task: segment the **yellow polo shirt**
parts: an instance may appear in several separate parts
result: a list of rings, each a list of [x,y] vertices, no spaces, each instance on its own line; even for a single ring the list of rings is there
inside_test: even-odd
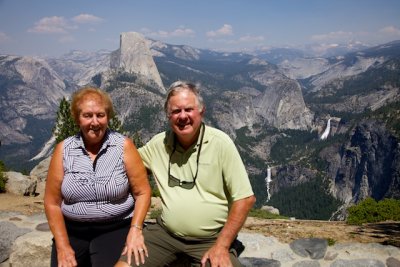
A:
[[[139,149],[140,154],[147,169],[151,171],[156,180],[162,199],[162,213],[161,218],[167,229],[179,236],[196,237],[206,237],[215,235],[220,231],[227,219],[229,207],[233,201],[245,198],[253,195],[251,185],[243,163],[233,142],[226,133],[206,125],[198,166],[196,164],[199,142],[185,151],[180,145],[176,143],[176,149],[172,156],[170,163],[170,155],[173,149],[174,141],[174,136],[171,131],[163,132],[154,136],[145,146]],[[182,181],[185,180],[189,182],[193,181],[197,168],[199,168],[195,186],[191,189],[185,189],[178,186],[172,187],[168,186],[168,171],[170,165],[170,174]]]

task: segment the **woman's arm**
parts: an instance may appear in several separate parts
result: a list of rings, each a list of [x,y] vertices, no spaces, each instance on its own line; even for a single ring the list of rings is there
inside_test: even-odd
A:
[[[147,173],[139,153],[131,140],[126,138],[124,145],[124,161],[132,193],[135,200],[135,208],[130,230],[127,237],[126,246],[123,252],[127,253],[128,263],[130,266],[131,262],[131,254],[133,252],[137,266],[139,263],[139,258],[143,264],[146,256],[148,256],[143,237],[142,232],[143,223],[147,214],[151,201],[151,190],[148,179]]]
[[[70,245],[64,219],[61,209],[62,196],[61,193],[61,185],[64,177],[63,164],[63,142],[60,142],[55,149],[49,167],[45,190],[44,201],[45,211],[50,229],[54,237],[57,251],[58,266],[77,266],[77,264],[74,251]]]

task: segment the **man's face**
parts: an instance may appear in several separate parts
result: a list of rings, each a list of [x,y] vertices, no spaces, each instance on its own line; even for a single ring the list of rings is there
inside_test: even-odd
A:
[[[177,94],[169,98],[168,107],[168,116],[170,125],[177,137],[179,142],[186,148],[193,144],[197,139],[197,135],[199,131],[203,117],[204,109],[200,110],[199,111],[198,102],[195,95],[189,90],[182,90],[177,92]]]

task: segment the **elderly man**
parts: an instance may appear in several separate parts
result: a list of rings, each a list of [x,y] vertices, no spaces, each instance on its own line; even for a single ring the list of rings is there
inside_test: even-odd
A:
[[[170,86],[164,108],[170,125],[171,130],[156,135],[143,147],[139,151],[146,167],[153,175],[157,183],[162,199],[162,213],[155,225],[147,225],[143,230],[143,235],[145,239],[145,246],[132,254],[123,256],[116,266],[127,266],[126,261],[130,264],[133,259],[138,266],[141,262],[145,266],[164,266],[174,261],[180,255],[185,254],[190,257],[193,264],[204,266],[241,266],[234,248],[236,238],[248,215],[249,211],[255,202],[255,197],[245,167],[233,142],[226,134],[219,130],[205,125],[203,119],[205,108],[201,95],[195,85],[179,81]]]

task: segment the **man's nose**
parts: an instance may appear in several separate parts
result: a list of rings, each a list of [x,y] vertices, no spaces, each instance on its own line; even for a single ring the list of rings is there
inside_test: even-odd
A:
[[[181,118],[186,118],[187,116],[187,114],[185,110],[183,108],[178,115],[180,119]]]

